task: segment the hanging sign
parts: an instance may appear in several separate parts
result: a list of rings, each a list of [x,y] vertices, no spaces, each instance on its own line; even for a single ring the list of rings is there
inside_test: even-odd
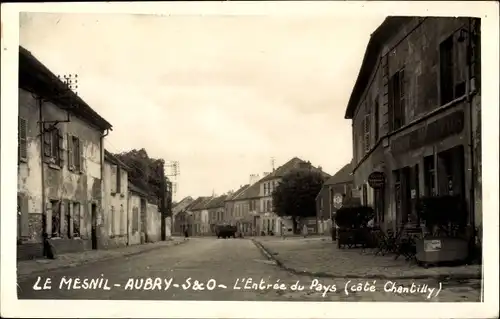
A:
[[[341,194],[335,194],[333,199],[334,205],[334,207],[338,209],[339,208],[342,206],[343,199]]]
[[[385,184],[385,174],[382,172],[373,172],[369,175],[368,179],[368,183],[370,186],[371,187],[375,189],[383,188]]]

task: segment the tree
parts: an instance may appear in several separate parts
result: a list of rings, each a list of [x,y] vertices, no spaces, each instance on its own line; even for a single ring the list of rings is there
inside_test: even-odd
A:
[[[162,183],[165,178],[164,165],[164,160],[151,158],[148,155],[144,148],[139,150],[134,149],[128,152],[124,152],[114,155],[130,168],[131,168],[131,172],[129,172],[129,180],[135,185],[147,192],[150,197],[157,199],[163,198],[162,189]]]
[[[297,233],[297,224],[300,219],[304,217],[311,217],[316,215],[316,196],[320,191],[324,182],[323,176],[319,171],[315,171],[308,169],[296,169],[284,175],[282,180],[272,194],[274,210],[279,216],[291,216],[293,224],[293,231]]]

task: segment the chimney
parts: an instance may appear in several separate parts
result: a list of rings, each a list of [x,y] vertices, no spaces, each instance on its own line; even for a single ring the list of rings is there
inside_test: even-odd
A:
[[[252,185],[258,181],[259,179],[259,175],[257,174],[252,174],[251,173],[250,178],[249,182],[251,186]]]
[[[318,169],[321,173],[322,169],[322,166],[318,166]]]

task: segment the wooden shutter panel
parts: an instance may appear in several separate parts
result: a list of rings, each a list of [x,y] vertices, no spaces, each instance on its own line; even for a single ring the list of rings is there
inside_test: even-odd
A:
[[[57,159],[58,161],[57,165],[58,164],[62,167],[64,163],[64,137],[61,131],[56,129],[57,139],[59,143],[58,148],[58,154],[55,154],[59,157]]]
[[[404,69],[399,72],[399,81],[400,101],[399,105],[400,109],[399,112],[399,116],[400,124],[401,126],[405,124],[405,78]]]
[[[30,234],[29,229],[29,205],[28,198],[29,197],[24,194],[20,194],[21,199],[20,203],[21,213],[21,237],[29,237]]]
[[[68,134],[67,135],[68,154],[68,168],[71,172],[74,168],[74,164],[75,165],[74,161],[73,148],[73,139],[72,135]]]
[[[78,143],[79,155],[79,159],[80,163],[79,164],[80,168],[80,172],[85,172],[84,163],[84,149],[83,144],[81,139],[78,139]]]
[[[53,131],[44,131],[44,155],[48,157],[50,157],[52,152],[51,151],[52,132]]]
[[[18,120],[18,153],[19,159],[27,159],[27,120],[24,119],[19,117]]]

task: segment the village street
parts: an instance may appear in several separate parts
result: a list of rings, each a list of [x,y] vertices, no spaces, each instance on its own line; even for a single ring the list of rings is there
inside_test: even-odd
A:
[[[364,279],[354,278],[349,283],[348,294],[345,293],[345,285],[351,278],[324,278],[293,274],[283,269],[267,258],[250,239],[190,238],[188,242],[181,245],[160,248],[132,256],[96,262],[72,268],[47,271],[38,281],[38,274],[27,275],[18,278],[18,295],[20,299],[49,299],[180,300],[224,300],[285,301],[464,301],[480,301],[480,280],[457,281],[441,282],[441,289],[438,281],[434,279]],[[420,292],[405,294],[384,291],[384,286],[391,288],[392,282],[409,287],[421,288]],[[101,289],[84,289],[84,279],[103,279]],[[265,285],[253,290],[250,283],[246,285],[251,289],[243,289],[248,278],[259,285],[262,279]],[[195,280],[205,284],[205,290],[195,290]],[[353,291],[352,285],[362,283],[364,291]],[[130,278],[137,279],[135,288],[126,285]],[[52,289],[43,290],[47,277],[52,281],[46,285]],[[297,282],[303,286],[303,290],[294,289]],[[304,241],[290,237],[289,242],[296,241]],[[137,283],[144,279],[141,289]],[[207,284],[214,287],[211,291],[207,289]],[[77,277],[82,282],[75,284]],[[307,256],[295,255],[299,259]],[[68,278],[74,279],[70,285]],[[43,287],[35,291],[34,287]],[[312,289],[310,284],[317,284]],[[314,259],[311,264],[318,263]]]

